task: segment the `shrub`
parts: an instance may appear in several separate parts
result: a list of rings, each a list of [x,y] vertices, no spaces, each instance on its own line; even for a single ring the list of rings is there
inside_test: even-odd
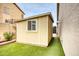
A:
[[[7,40],[5,41],[9,41],[12,40],[13,36],[13,34],[9,32],[6,32],[3,34],[5,39]]]

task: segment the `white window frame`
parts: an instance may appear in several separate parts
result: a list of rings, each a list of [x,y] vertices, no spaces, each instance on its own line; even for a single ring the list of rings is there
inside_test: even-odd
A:
[[[37,19],[33,19],[25,21],[27,22],[26,25],[27,23],[27,32],[37,32]],[[28,30],[28,26],[28,21],[36,21],[36,30]]]

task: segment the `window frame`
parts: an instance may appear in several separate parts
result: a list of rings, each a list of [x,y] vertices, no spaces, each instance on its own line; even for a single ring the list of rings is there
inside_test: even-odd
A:
[[[27,22],[26,25],[27,23],[27,29],[26,27],[28,33],[29,32],[37,32],[37,19],[33,19],[25,21]],[[30,29],[32,30],[28,30],[28,26],[28,21],[35,21],[36,23],[35,27],[36,25],[35,30]],[[32,22],[31,24],[31,29],[32,27]]]
[[[21,14],[22,19],[25,17],[23,16],[25,15]]]

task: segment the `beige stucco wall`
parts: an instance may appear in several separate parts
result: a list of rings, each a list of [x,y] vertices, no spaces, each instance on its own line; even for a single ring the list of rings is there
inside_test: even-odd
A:
[[[65,4],[59,4],[59,21],[61,21],[62,22],[60,28],[61,26],[61,34],[60,39],[62,40],[62,44],[65,54],[66,55],[72,56],[70,55],[76,56],[74,55],[78,56],[79,54],[79,4],[76,3],[76,4],[71,3],[73,4],[68,3],[70,4],[67,3]]]
[[[2,4],[0,4],[0,19],[1,21],[2,17],[1,11],[2,13],[1,8],[2,8]]]
[[[7,19],[9,20],[13,19],[14,21],[21,20],[22,19],[22,15],[25,15],[13,3],[0,3],[0,29],[3,29],[3,30],[0,30],[0,34],[2,36],[2,33],[3,33],[8,30],[9,31],[9,29],[7,28],[9,26],[5,24],[5,21]],[[8,12],[9,14],[6,14],[4,13],[4,8],[8,8]],[[16,29],[13,28],[12,26],[12,29],[10,29],[10,31],[13,31],[15,33]],[[15,26],[15,24],[12,25]],[[15,30],[15,31],[14,31]]]
[[[37,19],[37,32],[28,32],[26,28],[27,28],[27,21],[22,21],[24,22],[17,23],[17,38],[16,42],[18,42],[28,44],[32,44],[40,46],[48,46],[48,31],[49,33],[48,28],[48,16],[44,16],[44,17],[35,18]],[[50,29],[51,29],[51,28],[50,27]],[[50,37],[51,37],[51,36],[50,35]]]
[[[13,30],[13,28],[11,24],[5,24],[7,23],[3,24],[0,24],[0,41],[3,41],[4,39],[3,33],[4,34],[6,32],[14,32],[16,30]]]
[[[0,17],[0,20],[4,21],[6,19],[14,19],[14,21],[21,20],[22,19],[22,15],[24,15],[14,4],[10,3],[4,3],[0,4],[0,6],[1,7],[0,10],[1,10],[0,15],[2,15],[2,17]],[[5,6],[7,9],[8,7],[8,10],[9,14],[5,14],[4,11]],[[1,20],[1,18],[2,18],[2,19]]]

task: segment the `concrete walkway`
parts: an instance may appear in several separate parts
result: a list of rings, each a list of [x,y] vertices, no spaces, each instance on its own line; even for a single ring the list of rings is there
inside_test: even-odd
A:
[[[14,38],[13,40],[0,43],[0,46],[11,43],[16,41]]]

